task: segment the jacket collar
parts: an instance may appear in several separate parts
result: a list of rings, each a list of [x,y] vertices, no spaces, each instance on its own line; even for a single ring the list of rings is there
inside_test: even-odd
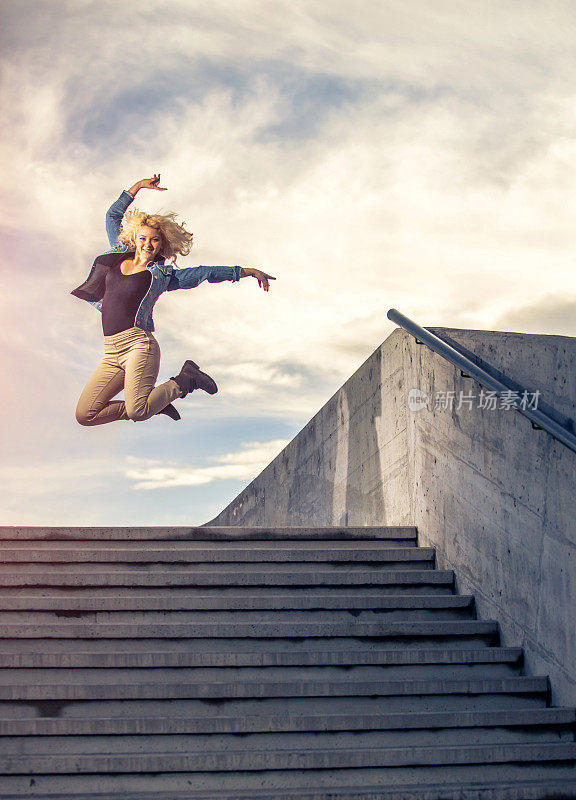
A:
[[[172,274],[173,268],[172,264],[166,264],[164,258],[153,263],[155,267],[156,266],[164,275],[168,276]]]

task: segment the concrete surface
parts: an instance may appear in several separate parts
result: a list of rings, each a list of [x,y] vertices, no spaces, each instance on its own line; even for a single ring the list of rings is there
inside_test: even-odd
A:
[[[238,528],[233,526],[215,527],[176,527],[172,528],[160,526],[152,527],[75,527],[33,526],[0,526],[0,542],[79,541],[103,542],[111,540],[115,542],[146,542],[150,540],[174,542],[186,541],[190,542],[265,541],[289,541],[308,540],[312,537],[315,542],[325,539],[332,540],[336,538],[340,543],[346,540],[384,540],[392,544],[395,540],[415,544],[417,533],[415,526],[339,527],[251,527]],[[5,545],[0,544],[0,553]]]
[[[576,703],[576,455],[512,410],[478,408],[481,387],[399,328],[380,346],[279,455],[209,526],[418,525],[420,544],[436,547],[439,567],[455,571],[460,591],[475,595],[480,617],[499,619],[505,643],[524,646],[529,671],[550,674],[555,704]],[[434,329],[437,334],[450,337],[532,392],[540,391],[539,404],[546,403],[563,415],[576,418],[576,339],[566,337],[447,329]],[[415,412],[408,408],[408,391],[416,388],[429,397],[429,406]],[[440,408],[446,392],[454,392],[454,408]]]
[[[290,544],[262,542],[258,532],[237,528],[243,535],[214,540],[211,545],[164,531],[162,542],[149,537],[138,543],[137,533],[99,540],[95,529],[63,542],[56,531],[47,538],[4,537],[5,563],[0,570],[0,797],[22,800],[142,800],[150,796],[186,800],[304,800],[349,800],[360,792],[381,800],[395,787],[399,798],[441,800],[474,785],[478,800],[500,800],[503,780],[511,789],[507,799],[521,800],[520,787],[532,781],[531,799],[544,800],[576,786],[575,709],[550,709],[548,677],[524,675],[521,649],[500,647],[498,623],[475,619],[474,597],[454,594],[453,571],[438,571],[430,548],[419,548],[413,538],[399,540],[397,529],[375,531],[351,544],[346,532],[316,540],[314,530]]]
[[[247,792],[241,789],[228,791],[218,788],[214,791],[200,792],[195,791],[193,795],[185,788],[166,792],[161,787],[151,792],[141,789],[136,793],[122,791],[122,800],[489,800],[556,800],[575,800],[576,788],[572,780],[549,780],[544,784],[532,781],[510,783],[506,780],[500,780],[497,786],[493,786],[489,796],[485,788],[475,783],[470,784],[463,782],[457,785],[433,784],[404,786],[398,789],[363,783],[361,788],[346,787],[342,790],[301,788],[294,791],[284,788],[259,791],[252,788]],[[76,789],[73,794],[58,793],[57,800],[110,800],[110,792],[102,793]],[[43,792],[34,792],[34,800],[55,800],[53,794],[48,795]],[[4,795],[3,800],[22,800],[22,794]]]

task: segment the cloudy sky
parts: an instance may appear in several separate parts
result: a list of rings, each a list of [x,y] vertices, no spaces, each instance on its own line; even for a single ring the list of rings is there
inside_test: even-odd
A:
[[[576,335],[576,5],[564,0],[246,0],[1,0],[2,206],[1,368],[4,404],[0,423],[2,524],[200,524],[214,517],[283,447],[393,329],[385,314],[393,306],[425,325]],[[267,295],[250,279],[163,295],[155,309],[155,323],[163,355],[160,380],[166,379],[191,357],[216,378],[221,391],[213,398],[197,391],[179,403],[182,422],[161,418],[82,429],[73,418],[78,395],[102,354],[100,314],[68,293],[84,279],[95,256],[107,248],[103,214],[122,189],[159,171],[169,192],[140,192],[136,205],[149,211],[175,209],[195,234],[195,249],[180,265],[225,264],[255,265],[278,277]]]

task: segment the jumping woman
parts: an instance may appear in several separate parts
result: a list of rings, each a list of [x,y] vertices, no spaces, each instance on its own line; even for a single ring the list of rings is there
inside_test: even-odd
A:
[[[257,269],[234,266],[204,266],[178,269],[174,267],[177,255],[188,255],[192,246],[193,235],[175,221],[175,213],[150,215],[136,210],[126,213],[139,190],[145,188],[163,191],[159,174],[139,181],[121,195],[108,211],[106,217],[106,229],[112,249],[97,257],[86,281],[71,293],[91,303],[101,311],[104,336],[104,357],[90,378],[80,397],[76,412],[77,421],[82,425],[91,426],[122,420],[144,421],[157,414],[165,414],[177,421],[181,417],[172,402],[199,388],[213,395],[217,392],[217,383],[191,360],[186,360],[179,374],[159,386],[155,386],[160,364],[160,348],[154,336],[153,308],[162,292],[196,287],[204,280],[214,283],[251,276],[257,279],[260,287],[269,292],[269,281],[276,279]],[[124,389],[125,400],[111,400]]]

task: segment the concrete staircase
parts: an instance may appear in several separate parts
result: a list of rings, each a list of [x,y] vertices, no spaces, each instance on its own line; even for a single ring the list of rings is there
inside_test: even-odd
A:
[[[575,709],[550,708],[548,678],[522,675],[522,650],[500,647],[497,621],[475,619],[474,598],[455,595],[453,573],[435,569],[434,550],[418,547],[414,528],[250,529],[246,528],[60,529],[0,528],[0,797],[63,800],[414,800],[535,800],[542,798],[576,798]]]

